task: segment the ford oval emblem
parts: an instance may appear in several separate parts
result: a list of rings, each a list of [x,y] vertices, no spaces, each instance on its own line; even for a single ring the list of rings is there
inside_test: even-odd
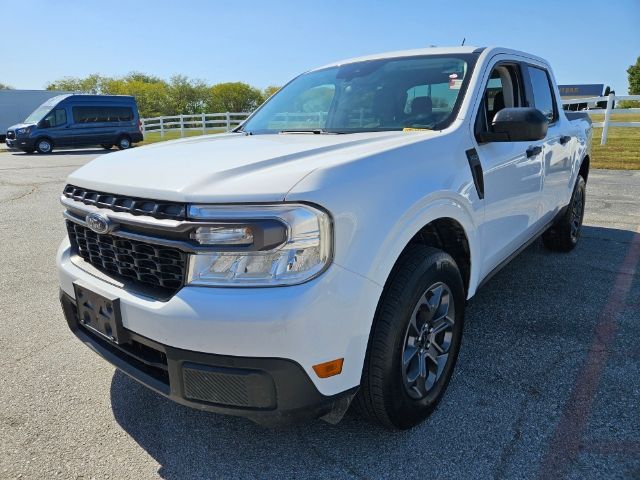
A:
[[[106,234],[112,229],[113,225],[109,218],[104,215],[96,213],[93,213],[86,216],[86,223],[89,228],[95,232],[99,234]]]

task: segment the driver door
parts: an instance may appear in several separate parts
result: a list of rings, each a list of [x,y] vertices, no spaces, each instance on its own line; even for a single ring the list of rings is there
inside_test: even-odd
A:
[[[484,261],[481,274],[483,278],[489,274],[521,246],[529,237],[535,228],[542,211],[541,200],[544,174],[543,159],[543,141],[533,142],[494,142],[480,143],[476,141],[476,150],[484,172],[485,210],[485,220],[480,230],[484,255]],[[486,79],[481,104],[476,107],[476,112],[474,138],[477,132],[490,131],[492,118],[501,108],[528,106],[521,67],[518,62],[497,62]]]
[[[56,147],[67,147],[72,145],[72,136],[69,127],[70,123],[66,108],[64,107],[57,107],[50,112],[42,121],[42,126],[46,133],[51,139],[53,143]]]

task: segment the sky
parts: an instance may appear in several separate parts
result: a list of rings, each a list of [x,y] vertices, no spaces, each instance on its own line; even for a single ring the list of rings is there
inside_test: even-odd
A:
[[[228,81],[243,81],[260,88],[270,85],[281,85],[299,73],[337,60],[374,53],[422,47],[460,45],[465,37],[467,45],[508,47],[533,53],[550,61],[559,84],[602,83],[610,86],[619,94],[626,94],[628,86],[626,70],[640,55],[640,0],[439,0],[363,0],[283,1],[118,0],[100,1],[0,0],[0,12],[9,16],[0,23],[0,82],[22,89],[43,89],[48,82],[67,76],[85,76],[92,73],[118,77],[134,70],[167,78],[179,74],[213,83]]]

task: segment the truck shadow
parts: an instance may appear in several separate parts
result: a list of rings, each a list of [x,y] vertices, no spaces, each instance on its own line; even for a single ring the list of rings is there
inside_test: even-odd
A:
[[[440,478],[535,477],[592,338],[594,327],[634,234],[630,231],[585,226],[580,246],[570,254],[549,253],[538,240],[489,282],[468,305],[463,346],[453,379],[441,406],[426,422],[409,432],[389,432],[366,422],[351,410],[339,425],[333,426],[320,421],[278,429],[265,429],[241,418],[221,416],[182,407],[150,391],[118,371],[111,381],[111,403],[116,422],[160,464],[159,475],[165,479],[232,478],[367,478],[411,476],[427,474]],[[619,380],[628,381],[633,371]]]

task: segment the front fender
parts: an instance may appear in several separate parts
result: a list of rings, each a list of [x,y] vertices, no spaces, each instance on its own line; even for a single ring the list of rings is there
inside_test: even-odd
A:
[[[383,239],[366,276],[380,284],[384,285],[394,265],[404,249],[410,241],[423,227],[436,220],[444,218],[449,218],[458,222],[463,228],[469,244],[471,259],[471,267],[468,294],[469,298],[474,294],[479,280],[480,268],[475,259],[480,258],[477,251],[478,247],[478,229],[472,213],[471,206],[466,198],[461,196],[457,198],[440,194],[435,194],[426,197],[411,207],[395,224]]]

